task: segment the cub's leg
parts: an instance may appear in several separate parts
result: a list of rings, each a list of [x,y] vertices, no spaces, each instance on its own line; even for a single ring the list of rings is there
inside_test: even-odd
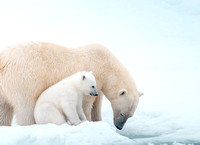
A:
[[[44,103],[46,104],[36,105],[34,113],[36,123],[39,124],[44,124],[51,123],[59,125],[66,123],[67,123],[65,119],[64,114],[61,113],[55,105],[48,103]]]
[[[82,96],[78,101],[77,108],[77,112],[80,120],[82,121],[86,121],[87,120],[85,115],[83,111],[82,104]]]
[[[76,104],[71,103],[71,104],[66,102],[62,102],[61,106],[62,106],[63,111],[66,117],[72,126],[73,125],[77,125],[81,123],[81,119],[80,121],[76,108]]]

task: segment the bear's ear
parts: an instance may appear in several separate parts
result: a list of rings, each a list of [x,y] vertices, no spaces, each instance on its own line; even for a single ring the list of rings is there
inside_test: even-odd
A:
[[[144,93],[139,91],[139,97],[141,97]]]
[[[121,89],[118,94],[120,96],[124,96],[127,92],[127,90],[125,89]]]
[[[82,80],[85,80],[85,75],[83,75],[82,78]]]

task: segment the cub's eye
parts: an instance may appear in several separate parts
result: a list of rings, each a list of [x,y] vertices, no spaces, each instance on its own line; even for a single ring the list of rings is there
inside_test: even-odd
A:
[[[92,88],[95,88],[93,85]]]

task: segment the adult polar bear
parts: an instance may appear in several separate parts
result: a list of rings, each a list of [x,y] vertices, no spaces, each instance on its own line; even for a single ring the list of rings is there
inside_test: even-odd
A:
[[[96,79],[98,93],[98,97],[84,96],[83,101],[83,109],[88,120],[96,121],[101,120],[101,105],[103,93],[111,103],[114,116],[114,124],[118,129],[122,129],[127,119],[132,116],[138,104],[140,94],[129,72],[125,68],[108,49],[103,46],[95,44],[72,49],[67,48],[55,44],[40,42],[29,42],[27,43],[21,44],[10,47],[0,53],[0,125],[11,125],[11,121],[13,116],[13,111],[16,115],[18,125],[29,125],[35,123],[33,112],[36,101],[39,95],[50,86],[67,77],[79,71],[92,71]]]

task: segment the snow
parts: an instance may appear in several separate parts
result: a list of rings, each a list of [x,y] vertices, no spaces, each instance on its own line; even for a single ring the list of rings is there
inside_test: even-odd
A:
[[[138,110],[133,117],[129,119],[122,130],[117,130],[114,126],[112,122],[112,110],[109,101],[106,99],[104,99],[103,104],[104,104],[102,112],[104,121],[94,122],[89,122],[87,121],[82,123],[77,126],[71,126],[67,124],[61,125],[60,126],[52,124],[40,125],[23,126],[19,126],[14,123],[12,127],[0,127],[0,134],[1,138],[0,145],[10,145],[14,144],[27,145],[68,145],[93,145],[94,143],[97,145],[116,145],[149,144],[171,144],[175,145],[190,144],[196,144],[200,143],[200,139],[199,128],[200,130],[199,118],[186,118],[158,111],[146,111]]]
[[[29,144],[38,145],[69,145],[73,144],[78,145],[87,145],[94,144],[98,145],[107,144],[129,144],[132,142],[126,137],[122,136],[115,132],[115,128],[114,130],[108,123],[102,121],[100,122],[88,122],[88,121],[76,126],[70,126],[66,124],[59,126],[53,124],[41,125],[34,125],[27,127],[21,126],[5,127],[1,127],[0,136],[1,136],[1,140],[0,144],[5,145],[14,144],[25,145]]]
[[[52,42],[71,47],[75,47],[89,43],[96,42],[100,43],[108,47],[129,70],[133,76],[139,90],[145,93],[140,99],[139,105],[133,117],[129,119],[122,130],[118,130],[114,127],[112,110],[108,100],[104,97],[102,108],[102,113],[103,121],[97,122],[85,122],[77,126],[70,126],[66,124],[59,126],[51,124],[43,125],[21,126],[16,125],[14,119],[12,127],[0,127],[0,145],[11,145],[16,144],[23,145],[47,145],[68,145],[72,144],[91,145],[95,144],[100,145],[119,145],[146,144],[150,145],[165,144],[181,145],[186,144],[200,144],[200,93],[199,89],[200,83],[200,48],[200,0],[194,0],[190,1],[184,0],[170,0],[112,1],[79,1],[78,3],[57,1],[48,1],[48,5],[45,10],[51,14],[44,14],[42,5],[47,5],[41,1],[30,1],[28,10],[23,4],[14,3],[12,7],[9,0],[4,2],[10,7],[8,12],[2,2],[0,8],[0,19],[1,17],[0,30],[1,48],[23,41],[32,40],[39,40]],[[42,17],[47,15],[46,20],[39,16],[40,12]],[[35,13],[35,5],[40,5]],[[18,12],[16,4],[20,9]],[[78,14],[79,9],[82,15]],[[56,5],[59,9],[55,10]]]
[[[158,144],[168,144],[179,143],[183,144],[196,143],[200,143],[200,135],[199,131],[200,127],[200,119],[197,115],[191,116],[177,115],[176,113],[172,112],[165,112],[157,110],[152,109],[148,111],[149,110],[143,110],[139,108],[138,109],[133,117],[129,119],[123,129],[124,130],[117,130],[115,131],[121,135],[122,135],[127,137],[133,141],[132,144],[145,144],[149,143]],[[110,105],[107,105],[107,108],[108,109],[103,110],[104,116],[104,120],[106,120],[112,126],[113,126],[111,118],[108,117],[113,115],[112,114],[112,110],[108,107]],[[104,104],[106,104],[110,104],[107,100],[104,100]]]

